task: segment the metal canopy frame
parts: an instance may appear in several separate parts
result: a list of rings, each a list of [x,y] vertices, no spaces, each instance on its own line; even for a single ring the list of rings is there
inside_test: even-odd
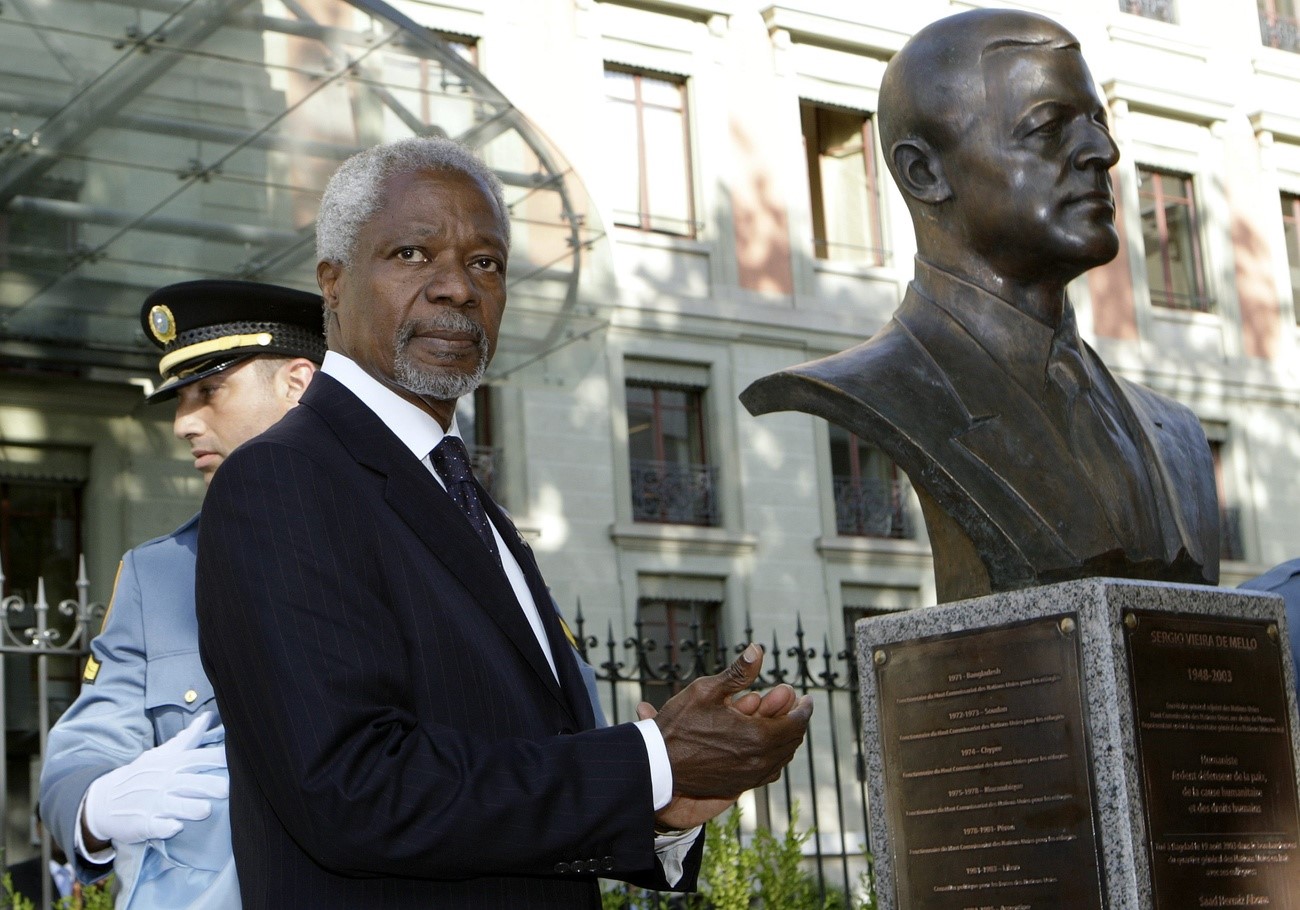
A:
[[[477,150],[505,183],[514,227],[509,305],[491,376],[506,374],[605,324],[600,312],[611,296],[608,268],[591,266],[608,252],[594,207],[569,165],[532,124],[452,45],[380,0],[5,0],[0,10],[0,366],[85,373],[152,372],[156,355],[137,325],[140,301],[157,286],[198,277],[238,277],[315,290],[314,217],[323,183],[343,159],[369,145],[407,135],[451,135]]]

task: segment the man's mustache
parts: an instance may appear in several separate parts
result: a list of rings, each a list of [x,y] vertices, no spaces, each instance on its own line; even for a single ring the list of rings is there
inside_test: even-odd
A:
[[[432,334],[439,332],[455,332],[469,334],[481,350],[486,347],[486,334],[481,326],[461,313],[453,310],[442,310],[433,315],[405,321],[399,327],[395,341],[398,350],[404,349],[411,339],[417,335]]]

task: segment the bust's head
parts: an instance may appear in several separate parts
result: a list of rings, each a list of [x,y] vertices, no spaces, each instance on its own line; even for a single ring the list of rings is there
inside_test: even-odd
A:
[[[1108,131],[1106,111],[1074,36],[1047,17],[1012,10],[975,10],[942,19],[919,31],[899,52],[885,70],[880,96],[880,133],[888,165],[910,208],[922,258],[971,277],[1017,282],[1066,281],[1113,258],[1118,249],[1109,169],[1118,159],[1118,150]]]

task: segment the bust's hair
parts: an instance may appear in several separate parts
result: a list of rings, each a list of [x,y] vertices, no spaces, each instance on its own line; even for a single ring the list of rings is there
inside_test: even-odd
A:
[[[510,238],[510,224],[501,181],[472,151],[454,140],[437,137],[410,137],[373,147],[352,156],[342,163],[325,187],[316,223],[316,252],[318,261],[327,261],[346,266],[352,263],[360,230],[386,203],[383,191],[385,181],[394,175],[427,170],[460,172],[478,180],[489,189],[495,199],[508,243]]]
[[[1078,48],[1077,39],[1056,22],[1044,16],[1016,10],[978,9],[940,19],[917,32],[891,60],[882,76],[878,117],[882,147],[892,172],[893,164],[892,148],[901,138],[923,138],[939,151],[951,147],[981,114],[984,91],[982,64],[986,54],[1008,48],[1025,47]]]

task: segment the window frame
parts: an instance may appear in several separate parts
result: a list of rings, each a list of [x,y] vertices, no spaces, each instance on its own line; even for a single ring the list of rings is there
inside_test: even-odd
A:
[[[865,227],[870,244],[864,248],[865,255],[857,262],[872,267],[884,267],[891,253],[885,244],[881,199],[880,171],[876,153],[875,113],[800,98],[800,126],[805,156],[805,164],[809,186],[812,250],[814,258],[820,262],[853,261],[838,259],[830,255],[832,246],[845,246],[834,242],[827,236],[825,192],[822,177],[822,161],[831,150],[823,147],[821,114],[826,113],[850,114],[862,118],[859,130],[863,160],[866,200]]]
[[[616,226],[646,233],[697,240],[700,230],[696,201],[696,185],[691,134],[691,111],[687,77],[661,72],[647,68],[605,61],[602,74],[616,72],[633,77],[634,97],[631,103],[635,110],[637,158],[636,169],[638,208],[635,223],[625,217],[633,213],[613,211]],[[643,99],[642,82],[647,78],[677,86],[680,100],[681,139],[683,146],[684,178],[686,217],[683,231],[674,231],[655,224],[656,218],[663,219],[668,216],[656,216],[651,207],[645,120],[644,113],[647,107],[665,110],[662,106],[647,104]],[[604,104],[628,104],[628,100],[612,97],[606,89],[604,96]]]
[[[916,537],[908,517],[906,498],[906,489],[903,472],[882,450],[861,439],[849,430],[827,423],[827,439],[830,458],[831,498],[835,514],[834,521],[837,536],[881,540],[911,540]],[[859,491],[863,489],[863,465],[873,452],[878,453],[888,466],[888,477],[877,482],[890,484],[889,530],[885,533],[873,533],[863,520],[857,521],[851,529],[840,520],[840,499],[838,487],[841,482],[846,482]],[[837,474],[835,468],[836,434],[842,434],[846,438],[849,475]],[[868,482],[878,481],[875,477],[869,477]]]
[[[1300,10],[1294,0],[1257,0],[1261,42],[1265,46],[1292,53],[1300,53]]]
[[[629,481],[633,493],[632,516],[634,522],[656,524],[682,524],[709,527],[721,526],[717,466],[711,461],[706,418],[708,388],[695,385],[629,377],[624,379],[624,408],[628,415],[627,430]],[[708,494],[705,507],[699,511],[698,520],[684,521],[676,517],[678,510],[672,508],[672,503],[661,503],[657,517],[637,508],[637,484],[635,478],[639,469],[649,470],[653,466],[661,466],[665,475],[669,466],[681,468],[690,473],[702,471],[707,478]],[[667,406],[661,401],[662,394],[671,392],[685,394],[684,421],[688,428],[687,439],[688,447],[692,446],[691,438],[693,429],[694,449],[689,454],[698,460],[683,462],[669,459],[664,432],[664,411]],[[635,431],[630,418],[633,407],[629,394],[633,388],[649,390],[652,394],[650,407],[653,459],[635,458],[632,453],[632,436]]]
[[[1154,306],[1177,311],[1213,313],[1215,301],[1210,288],[1203,231],[1197,198],[1195,175],[1179,170],[1139,162],[1136,166],[1138,205],[1138,221],[1150,302]],[[1169,250],[1169,229],[1166,209],[1170,202],[1184,206],[1187,210],[1191,284],[1194,290],[1184,301],[1172,290],[1174,266]],[[1151,204],[1156,223],[1159,245],[1158,254],[1165,288],[1159,291],[1153,283],[1150,268],[1151,251],[1147,249],[1144,208],[1146,202]],[[1184,195],[1167,197],[1163,184],[1164,176],[1182,181]],[[1155,188],[1149,191],[1143,185]]]
[[[1178,24],[1176,0],[1118,0],[1118,6],[1121,12],[1154,21],[1162,22],[1174,25]]]
[[[1290,281],[1294,320],[1300,326],[1300,279],[1296,276],[1300,276],[1300,193],[1281,190],[1280,197],[1282,207],[1283,243],[1285,249],[1288,274]],[[1292,230],[1291,242],[1288,242],[1286,229],[1289,224]]]
[[[1242,561],[1246,559],[1247,548],[1244,535],[1244,509],[1232,494],[1232,485],[1229,481],[1227,470],[1230,458],[1229,445],[1226,431],[1206,433],[1212,459],[1220,530],[1220,561]]]
[[[21,510],[13,503],[14,487],[54,491],[69,496],[71,515],[62,517],[69,522],[72,530],[71,553],[62,561],[67,563],[63,574],[67,578],[50,578],[47,564],[47,548],[43,539],[36,541],[34,547],[38,565],[42,567],[38,574],[57,589],[63,582],[75,580],[78,573],[78,561],[84,553],[84,534],[86,481],[82,480],[54,479],[36,479],[0,475],[0,565],[4,566],[2,596],[17,594],[32,600],[36,593],[35,578],[30,575],[32,567],[18,562],[15,551],[15,526],[25,521],[43,522],[57,520],[60,516],[50,512]],[[30,587],[20,584],[27,579],[31,580]]]

